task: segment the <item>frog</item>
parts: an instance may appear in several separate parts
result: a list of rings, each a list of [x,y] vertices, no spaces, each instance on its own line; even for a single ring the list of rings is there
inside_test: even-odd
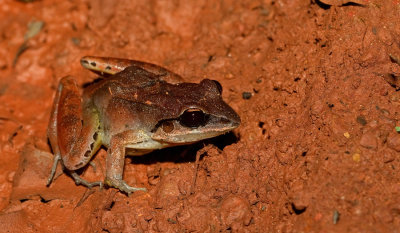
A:
[[[58,164],[61,164],[63,171],[70,175],[77,185],[82,185],[91,188],[95,186],[116,188],[122,192],[129,194],[138,191],[146,191],[146,188],[129,186],[123,178],[125,156],[140,156],[164,148],[190,144],[227,133],[238,127],[242,121],[239,116],[222,98],[222,85],[217,81],[209,79],[204,79],[198,83],[185,82],[181,76],[167,69],[151,63],[121,58],[86,56],[80,59],[82,67],[100,75],[97,79],[84,88],[79,88],[74,77],[67,76],[60,79],[53,103],[47,134],[54,157],[50,175],[47,181],[47,187],[52,183]],[[78,170],[90,164],[93,157],[103,145],[107,150],[105,176],[104,180],[90,182],[84,179],[78,174]]]

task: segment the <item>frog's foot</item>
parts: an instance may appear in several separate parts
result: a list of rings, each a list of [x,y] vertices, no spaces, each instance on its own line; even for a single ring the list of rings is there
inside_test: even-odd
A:
[[[142,188],[132,187],[127,184],[126,183],[125,181],[121,180],[113,179],[115,180],[110,179],[106,179],[105,183],[107,186],[116,188],[123,192],[127,193],[128,195],[134,192],[138,191],[142,191],[146,192],[147,190],[146,188]]]
[[[51,183],[54,177],[57,167],[58,163],[61,159],[61,158],[60,154],[57,154],[54,158],[53,164],[52,167],[51,172],[48,178],[46,186],[47,185],[48,187]]]
[[[101,190],[103,187],[103,182],[99,181],[93,182],[89,182],[82,178],[75,172],[70,172],[70,173],[74,180],[77,186],[78,185],[82,185],[88,187],[90,190],[92,187],[99,186]]]

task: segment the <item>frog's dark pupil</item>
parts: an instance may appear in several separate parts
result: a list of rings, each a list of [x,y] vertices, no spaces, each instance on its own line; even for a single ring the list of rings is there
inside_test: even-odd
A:
[[[179,120],[180,124],[186,127],[193,128],[197,128],[201,126],[205,125],[208,119],[207,115],[202,111],[198,109],[188,109],[190,110],[186,110],[179,118]]]

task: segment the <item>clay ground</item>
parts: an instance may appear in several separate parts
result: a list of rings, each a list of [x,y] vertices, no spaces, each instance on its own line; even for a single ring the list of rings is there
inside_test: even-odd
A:
[[[36,0],[28,3],[14,0],[0,0],[0,224],[2,232],[400,232],[400,134],[395,130],[400,124],[400,0],[359,0],[360,5],[338,0],[324,0],[325,4],[313,0],[215,1],[196,0],[150,1],[113,1],[109,0],[63,1]],[[149,192],[137,192],[128,197],[114,189],[87,188],[75,185],[70,177],[58,171],[56,179],[48,189],[45,185],[53,158],[46,134],[52,102],[60,77],[73,74],[80,86],[91,81],[97,76],[80,67],[79,59],[85,55],[109,56],[136,59],[161,65],[183,76],[187,81],[198,82],[205,77],[218,80],[224,88],[223,97],[238,113],[242,120],[241,126],[232,133],[194,145],[158,151],[141,157],[126,158],[124,178],[129,184],[147,188]],[[83,176],[91,181],[104,178],[104,148],[94,158],[95,165],[81,171]],[[196,154],[201,157],[199,163],[195,163]]]

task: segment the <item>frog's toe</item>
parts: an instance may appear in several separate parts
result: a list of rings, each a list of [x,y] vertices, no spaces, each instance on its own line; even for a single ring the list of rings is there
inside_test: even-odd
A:
[[[147,192],[147,189],[142,187],[143,188],[133,187],[132,187],[128,185],[126,185],[126,189],[130,191],[128,192],[132,192],[141,191]]]
[[[83,185],[87,186],[90,190],[92,187],[99,186],[100,190],[104,189],[103,188],[103,182],[99,181],[95,181],[97,182],[86,182],[88,183]]]
[[[127,184],[123,181],[120,181],[122,182],[118,182],[120,183],[117,188],[123,192],[127,193],[128,195],[134,192],[139,191],[145,191],[146,193],[147,189],[146,188],[142,188],[132,187]]]
[[[56,154],[56,156],[54,158],[53,164],[51,170],[51,172],[48,178],[47,183],[47,184],[45,185],[50,186],[51,182],[52,182],[55,175],[55,174],[57,167],[58,164],[61,159],[61,158],[60,154]]]
[[[108,186],[116,188],[123,192],[127,193],[128,195],[134,192],[138,191],[142,191],[146,192],[148,190],[145,188],[132,187],[127,184],[126,183],[125,181],[121,180],[108,180],[105,182]]]
[[[99,186],[101,190],[103,187],[103,182],[99,181],[93,182],[89,182],[82,178],[75,172],[71,172],[71,176],[73,177],[76,184],[77,185],[83,185],[89,188],[90,189],[96,186]]]

